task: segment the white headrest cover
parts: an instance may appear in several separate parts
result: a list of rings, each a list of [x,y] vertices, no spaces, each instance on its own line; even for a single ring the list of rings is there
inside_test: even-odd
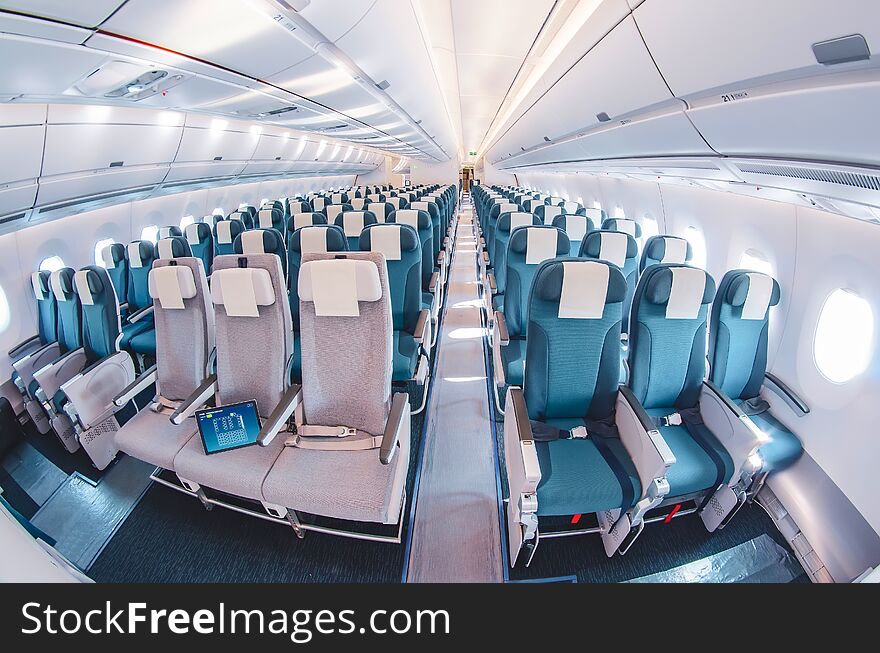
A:
[[[546,260],[551,259],[556,257],[557,243],[557,229],[544,229],[530,228],[527,232],[526,259],[526,264],[531,265],[536,265]]]
[[[365,198],[351,198],[350,203],[354,209],[359,210],[363,209],[366,202]],[[383,216],[384,218],[384,211]]]
[[[170,259],[174,258],[173,253],[172,241],[168,238],[164,238],[158,241],[157,246],[158,257],[161,259]]]
[[[687,240],[678,238],[664,238],[664,245],[665,243],[664,254],[661,263],[682,264],[686,262],[687,248]]]
[[[304,228],[300,233],[300,249],[301,253],[327,253],[327,235],[328,229],[321,226],[317,226],[312,228],[308,227]]]
[[[184,309],[184,299],[190,299],[196,296],[196,286],[194,276],[190,267],[179,265],[169,265],[161,267],[153,268],[150,272],[148,280],[148,287],[150,295],[153,299],[158,299],[162,309]]]
[[[259,317],[258,306],[268,306],[274,304],[275,296],[270,274],[267,270],[260,268],[230,268],[213,272],[211,285],[213,304],[223,305],[227,316],[235,317]]]
[[[331,199],[332,203],[337,204],[343,203],[342,202],[342,195],[338,193],[337,194],[333,194],[331,195]]]
[[[227,220],[221,220],[216,224],[218,243],[221,244],[232,244],[231,229],[231,222]]]
[[[88,283],[88,270],[81,270],[74,273],[74,286],[79,297],[81,304],[90,306],[94,304],[94,302]]]
[[[259,223],[260,228],[267,229],[273,227],[272,217],[273,211],[270,209],[266,210],[261,210],[258,215]]]
[[[623,269],[626,259],[628,239],[626,234],[614,232],[602,232],[600,235],[600,241],[599,258],[613,263]]]
[[[741,317],[745,320],[763,320],[770,305],[774,283],[772,278],[767,275],[759,273],[748,273],[749,282],[747,294],[745,301],[743,305]]]
[[[40,281],[40,272],[34,272],[31,276],[31,281],[33,289],[34,294],[37,300],[45,299],[46,295],[42,288]]]
[[[517,228],[533,225],[533,214],[522,212],[511,213],[510,220],[510,231],[511,233]]]
[[[311,261],[304,264],[299,274],[298,289],[301,301],[314,303],[316,315],[324,317],[359,317],[359,301],[377,302],[382,296],[381,282],[376,264],[367,260],[339,259]]]
[[[326,203],[325,198],[321,197],[315,197],[312,201],[313,206],[315,211],[321,211],[325,207]]]
[[[609,266],[593,261],[580,261],[576,262],[563,262],[563,281],[558,313],[558,318],[593,319],[600,319],[603,315],[607,296],[609,273]]]
[[[591,218],[596,225],[601,225],[602,221],[602,210],[594,207],[586,207],[585,210],[586,216]]]
[[[343,206],[333,204],[326,207],[326,213],[328,220],[328,222],[332,224],[335,219],[337,215],[343,211]]]
[[[200,244],[199,235],[198,224],[194,223],[189,225],[185,228],[184,233],[188,243],[191,245],[196,245]]]
[[[101,258],[104,264],[104,267],[109,269],[115,267],[116,265],[112,255],[112,245],[106,245],[101,251]]]
[[[265,251],[263,237],[263,232],[258,230],[244,231],[240,237],[241,239],[242,253],[246,255],[267,253]]]
[[[386,203],[382,202],[377,203],[369,203],[366,207],[366,209],[374,214],[378,222],[384,223],[386,219]]]
[[[386,260],[393,261],[401,260],[400,235],[400,226],[395,224],[387,224],[389,225],[376,226],[372,227],[369,231],[371,243],[371,251],[382,253]]]
[[[159,230],[158,234],[160,239],[170,238],[171,234],[171,227],[161,227]]]
[[[552,225],[554,218],[562,213],[562,208],[558,206],[554,206],[544,205],[544,224]]]
[[[516,204],[507,202],[501,203],[499,215],[508,212],[516,212],[520,208]]]
[[[61,285],[60,278],[60,270],[56,270],[50,274],[50,286],[57,301],[65,301],[65,295]]]
[[[303,227],[313,225],[313,219],[312,212],[308,212],[306,213],[294,213],[293,219],[294,229],[299,229]]]
[[[636,225],[635,221],[627,219],[617,219],[616,224],[617,230],[632,236],[635,237],[636,233]]]
[[[702,299],[705,289],[706,275],[701,269],[685,267],[675,267],[670,269],[672,273],[672,284],[665,314],[667,319],[695,319],[699,313],[702,303]]]
[[[364,228],[364,223],[365,221],[363,212],[345,212],[343,215],[343,229],[347,237],[358,237]]]
[[[234,212],[230,214],[229,219],[232,220],[236,220],[244,222],[243,221],[243,214],[240,212]]]
[[[140,242],[134,242],[127,245],[129,264],[131,268],[142,268],[143,265],[140,254]]]
[[[396,222],[400,224],[404,224],[412,227],[418,231],[418,211],[414,209],[406,209],[402,210],[398,210],[395,216]]]
[[[401,199],[398,197],[391,197],[386,200],[387,203],[391,203],[395,209],[399,209],[401,204]]]
[[[428,203],[429,202],[420,201],[416,202],[410,202],[410,208],[418,210],[422,210],[427,211],[429,210]]]

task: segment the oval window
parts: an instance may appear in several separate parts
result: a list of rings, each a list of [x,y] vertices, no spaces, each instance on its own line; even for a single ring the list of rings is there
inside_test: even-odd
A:
[[[108,238],[97,241],[94,250],[94,261],[96,266],[107,267],[106,263],[102,255],[104,249],[115,242],[112,238]]]
[[[63,260],[58,255],[48,257],[42,260],[39,266],[39,271],[44,271],[53,272],[65,267]]]
[[[871,356],[874,325],[873,313],[868,302],[852,291],[845,289],[837,289],[828,296],[820,313],[816,330],[814,344],[814,358],[818,369],[826,378],[835,383],[843,383],[850,380],[867,369]]]
[[[645,242],[650,238],[659,234],[659,228],[656,220],[645,215],[641,222],[642,232],[642,241]]]
[[[189,225],[195,222],[194,216],[188,215],[182,218],[179,225],[182,232]]]
[[[11,314],[7,298],[2,286],[0,286],[0,333],[4,332],[10,324]]]
[[[685,230],[684,237],[691,245],[693,252],[693,256],[690,264],[695,267],[706,268],[707,258],[706,245],[705,240],[701,232],[696,227],[690,226]]]
[[[762,253],[754,249],[749,249],[744,252],[741,258],[739,265],[740,268],[762,273],[771,276],[773,272],[771,264]]]
[[[157,225],[148,225],[142,229],[140,240],[146,240],[155,243],[157,242],[159,229]]]

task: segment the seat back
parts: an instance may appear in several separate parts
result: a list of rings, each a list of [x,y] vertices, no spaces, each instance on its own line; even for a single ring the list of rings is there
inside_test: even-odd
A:
[[[291,233],[299,229],[307,226],[322,225],[327,225],[327,218],[323,213],[311,212],[305,212],[303,213],[296,213],[292,215],[288,222],[288,231]]]
[[[409,207],[409,202],[405,198],[397,196],[391,196],[385,198],[384,202],[391,204],[394,210],[404,209]]]
[[[353,210],[364,210],[367,202],[367,199],[356,194],[357,195],[350,199],[348,203],[352,206]]]
[[[247,255],[225,255],[215,259],[211,285],[212,301],[215,307],[215,334],[217,358],[217,406],[252,400],[256,400],[259,414],[264,417],[271,415],[281,399],[289,381],[288,371],[293,347],[291,320],[280,258],[274,254],[251,254]],[[251,342],[259,343],[259,346],[247,346]]]
[[[288,249],[288,285],[289,303],[292,316],[293,331],[299,332],[299,300],[297,283],[303,255],[307,254],[348,251],[348,242],[341,227],[330,225],[323,224],[303,227],[291,233]]]
[[[748,270],[734,270],[726,273],[718,287],[718,291],[712,304],[709,335],[709,349],[710,379],[733,399],[749,400],[758,397],[767,367],[769,317],[770,307],[778,305],[781,295],[779,283],[769,275]]]
[[[257,215],[257,224],[254,226],[261,229],[274,229],[284,235],[286,228],[283,209],[279,206],[278,207],[270,206],[270,207],[261,209]]]
[[[638,245],[634,238],[628,234],[612,231],[595,231],[588,234],[583,240],[578,256],[585,259],[609,261],[621,269],[627,286],[627,292],[623,304],[622,331],[628,333],[629,314],[638,278]]]
[[[563,214],[557,216],[552,222],[553,225],[565,231],[569,238],[571,246],[571,256],[578,256],[584,237],[595,230],[595,224],[588,217],[571,214]]]
[[[50,286],[57,305],[57,339],[61,353],[72,351],[82,346],[81,304],[74,285],[75,271],[71,268],[65,267],[50,273]]]
[[[155,245],[150,241],[142,240],[130,243],[127,247],[127,256],[129,264],[129,276],[127,292],[127,299],[130,313],[146,308],[151,305],[151,299],[149,295],[148,282],[149,272],[156,257]]]
[[[311,211],[316,212],[324,212],[325,207],[330,203],[328,199],[322,196],[316,196],[311,199]]]
[[[706,369],[708,306],[715,296],[715,283],[711,276],[703,270],[684,265],[658,264],[647,269],[640,279],[635,292],[630,322],[628,359],[630,370],[629,385],[637,398],[645,408],[692,408],[697,404]]]
[[[210,274],[214,255],[214,246],[211,227],[204,223],[194,223],[186,227],[184,231],[185,237],[190,247],[193,256],[200,260],[206,274]]]
[[[616,231],[626,233],[637,239],[641,237],[641,227],[636,221],[624,218],[607,218],[602,223],[601,230]]]
[[[565,258],[543,262],[536,271],[528,306],[528,336],[525,358],[524,392],[530,418],[539,421],[562,418],[578,418],[588,420],[601,420],[613,416],[619,382],[620,340],[626,285],[620,269],[604,261]]]
[[[566,234],[554,226],[541,225],[518,228],[511,236],[507,251],[506,266],[506,285],[504,301],[504,313],[510,338],[522,338],[526,337],[528,302],[533,278],[540,264],[547,260],[562,256],[567,256],[570,250],[570,243]]]
[[[385,201],[367,201],[362,209],[373,213],[379,223],[385,222],[389,222],[389,217],[395,210],[393,204]]]
[[[121,333],[121,324],[119,312],[119,303],[111,280],[107,270],[99,266],[87,266],[76,272],[74,279],[75,289],[80,301],[82,316],[82,342],[87,362],[91,364],[119,351],[119,344]]]
[[[196,257],[157,260],[149,275],[149,290],[153,301],[156,338],[157,376],[158,394],[173,402],[183,401],[192,394],[205,378],[208,371],[209,358],[214,346],[214,310],[202,261]]]
[[[377,219],[373,213],[369,211],[345,211],[336,217],[334,224],[342,228],[348,241],[348,247],[349,251],[359,251],[360,232],[369,225],[377,223]]]
[[[331,202],[334,204],[340,204],[349,203],[349,197],[347,193],[337,192],[330,195]]]
[[[599,209],[593,206],[584,209],[584,215],[588,217],[592,223],[599,226],[599,228],[604,229],[603,225],[608,218],[608,215],[604,209]]]
[[[282,233],[274,229],[256,229],[244,232],[237,237],[234,243],[234,253],[247,255],[258,254],[275,254],[281,262],[283,277],[286,281],[287,267],[287,254]]]
[[[574,215],[586,215],[584,207],[578,202],[574,201],[566,200],[561,205],[564,213]]]
[[[289,202],[289,209],[290,215],[294,215],[302,213],[312,213],[313,209],[310,203],[305,201],[298,200],[294,200]]]
[[[214,247],[215,256],[234,254],[234,243],[236,239],[241,233],[245,231],[244,224],[241,220],[235,219],[217,221],[213,229]]]
[[[646,242],[642,254],[639,267],[640,271],[644,271],[649,266],[661,263],[678,264],[688,263],[692,259],[693,253],[691,245],[686,239],[674,236],[662,235],[650,237]]]
[[[337,216],[345,211],[353,211],[353,207],[349,204],[329,204],[325,207],[324,211],[327,217],[328,224],[334,224]]]
[[[38,333],[41,344],[47,344],[56,341],[58,336],[58,326],[57,301],[50,284],[51,273],[47,271],[38,271],[31,274],[31,285],[37,303]]]
[[[177,226],[164,226],[160,227],[157,233],[157,240],[162,239],[181,236],[183,231]]]
[[[393,323],[395,331],[404,331],[413,335],[422,305],[421,283],[422,251],[421,243],[417,232],[413,227],[403,224],[375,224],[366,227],[360,234],[359,251],[381,253],[385,258],[388,275],[388,281],[391,297]]]
[[[543,224],[540,218],[535,214],[517,211],[501,214],[496,223],[494,232],[495,236],[493,266],[498,293],[504,294],[506,285],[506,258],[508,245],[512,232],[518,228]]]
[[[386,222],[407,225],[416,230],[421,244],[421,267],[422,289],[428,291],[434,269],[433,246],[433,225],[428,212],[411,209],[402,209],[391,213]]]
[[[433,237],[433,253],[434,259],[436,259],[442,246],[443,236],[447,233],[448,224],[445,223],[444,216],[441,215],[437,202],[419,200],[410,202],[409,208],[417,210],[427,211],[432,221]]]
[[[504,199],[494,199],[490,205],[486,221],[484,238],[485,238],[491,261],[493,266],[495,265],[495,258],[497,253],[495,249],[495,231],[498,220],[502,214],[507,213],[519,212],[519,206]]]
[[[124,303],[127,299],[128,273],[128,261],[126,255],[126,247],[121,243],[112,243],[104,248],[101,253],[101,258],[106,269],[109,275],[118,299],[120,303]]]
[[[303,405],[304,421],[309,424],[328,426],[343,425],[373,434],[383,434],[390,406],[391,394],[393,326],[389,285],[383,255],[371,251],[343,254],[304,254],[298,285],[300,298]]]
[[[539,204],[534,207],[534,214],[540,219],[542,224],[553,225],[556,217],[565,213],[562,207],[553,205]]]
[[[158,240],[155,247],[155,259],[170,259],[180,257],[192,257],[192,251],[186,238],[179,236],[175,236]]]

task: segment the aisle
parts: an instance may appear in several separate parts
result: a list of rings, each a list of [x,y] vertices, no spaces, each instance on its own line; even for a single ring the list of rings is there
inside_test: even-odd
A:
[[[481,323],[479,288],[477,284],[476,251],[472,225],[473,209],[467,194],[462,201],[444,316],[439,341],[439,353],[428,414],[425,451],[416,508],[408,575],[408,582],[503,582],[503,574],[494,461],[483,346],[484,329]]]

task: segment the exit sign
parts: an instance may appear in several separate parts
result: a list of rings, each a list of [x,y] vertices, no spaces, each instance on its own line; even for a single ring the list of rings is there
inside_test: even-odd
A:
[[[469,151],[469,156],[475,156],[477,155],[477,151]]]

